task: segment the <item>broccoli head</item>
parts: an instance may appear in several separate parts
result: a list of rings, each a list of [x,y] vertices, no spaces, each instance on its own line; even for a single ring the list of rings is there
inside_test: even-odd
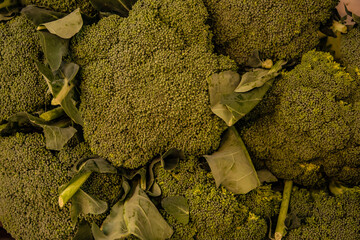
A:
[[[360,37],[360,30],[358,26],[352,29],[346,34],[342,35],[340,48],[341,52],[341,59],[344,63],[347,66],[354,67],[352,68],[357,68],[357,72],[359,72],[360,66],[360,52],[359,50],[360,44],[358,40]]]
[[[114,165],[129,168],[136,168],[145,164],[155,156],[173,147],[184,150],[188,154],[200,155],[208,153],[218,148],[221,133],[226,129],[226,125],[210,111],[207,78],[215,72],[236,68],[235,64],[228,57],[214,55],[209,28],[205,23],[207,16],[206,9],[201,0],[189,1],[176,1],[164,0],[158,1],[145,0],[136,2],[127,19],[114,15],[101,19],[97,24],[85,27],[72,42],[73,56],[82,67],[80,74],[82,91],[80,108],[84,121],[84,136],[94,153],[110,160]]]
[[[257,114],[257,119],[246,123],[242,128],[242,136],[252,156],[256,159],[264,161],[267,167],[279,178],[294,180],[297,183],[305,185],[313,185],[325,175],[356,185],[360,182],[360,161],[359,128],[360,104],[351,97],[357,89],[354,79],[338,63],[334,62],[330,54],[321,52],[311,51],[303,55],[301,63],[292,70],[283,74],[282,78],[277,82],[264,100],[265,104],[260,104],[254,112]]]
[[[45,104],[46,100],[47,84],[36,67],[34,60],[41,57],[41,50],[39,37],[36,32],[36,27],[28,20],[23,16],[19,16],[5,23],[0,22],[0,110],[0,122],[6,119],[13,114],[22,111],[32,112],[38,110]]]
[[[264,0],[256,1],[246,0],[242,1],[234,0],[204,0],[209,12],[213,30],[215,43],[219,46],[220,52],[226,53],[240,64],[244,64],[254,51],[257,50],[266,58],[277,59],[290,59],[299,57],[306,52],[314,48],[319,42],[317,31],[321,23],[325,23],[330,16],[331,10],[335,8],[338,0],[294,1],[284,1]]]
[[[192,157],[185,161],[180,161],[179,166],[171,171],[166,171],[160,166],[155,169],[156,180],[162,191],[162,198],[173,196],[184,196],[188,201],[190,212],[189,211],[190,221],[186,225],[178,222],[175,218],[164,211],[162,213],[174,230],[173,239],[253,239],[259,240],[265,238],[267,231],[267,223],[263,217],[270,217],[278,213],[281,198],[279,194],[266,187],[259,189],[249,194],[237,197],[223,187],[217,188],[211,174],[201,167],[201,163]],[[261,208],[250,202],[256,198],[256,204],[262,204]],[[253,209],[260,215],[258,215],[251,211]]]
[[[97,13],[96,12],[96,11],[91,4],[89,0],[22,0],[23,4],[30,5],[35,5],[39,7],[43,7],[54,11],[60,12],[69,13],[73,11],[78,8],[80,8],[82,14],[89,15],[87,16],[92,16]]]
[[[360,218],[359,214],[360,208],[360,190],[358,186],[340,195],[333,196],[326,190],[310,190],[294,187],[291,195],[290,206],[290,214],[289,222],[291,221],[296,224],[290,225],[286,240],[311,240],[334,239],[339,239],[355,240],[360,238],[360,225],[359,227]]]

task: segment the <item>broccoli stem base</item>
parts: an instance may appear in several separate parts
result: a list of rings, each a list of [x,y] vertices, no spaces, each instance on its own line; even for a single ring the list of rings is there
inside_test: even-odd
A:
[[[293,181],[291,180],[285,180],[285,184],[284,188],[283,197],[280,208],[280,212],[279,214],[275,232],[275,240],[281,240],[284,235],[285,235],[286,231],[285,220],[287,215],[290,199],[292,189]]]

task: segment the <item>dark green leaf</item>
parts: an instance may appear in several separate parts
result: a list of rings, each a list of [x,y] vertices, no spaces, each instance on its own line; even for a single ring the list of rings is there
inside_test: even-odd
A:
[[[173,216],[179,222],[183,224],[187,224],[189,221],[189,206],[186,198],[181,196],[172,196],[162,199],[161,203],[162,207],[166,210],[166,212]]]
[[[43,8],[39,8],[34,6],[35,5],[29,5],[27,6],[21,10],[21,14],[23,14],[37,26],[41,24],[59,19],[65,16],[66,14],[53,11],[47,10]]]
[[[132,234],[141,239],[152,240],[160,240],[170,238],[173,232],[171,228],[163,218],[155,206],[140,187],[137,185],[131,197],[124,202],[118,201],[111,210],[110,215],[105,220],[102,226],[102,231],[94,224],[92,229],[95,239],[108,240],[113,240],[127,237]]]
[[[90,0],[91,3],[94,7],[96,9],[99,11],[104,12],[115,12],[124,17],[127,17],[129,12],[134,4],[135,4],[137,0]]]
[[[68,141],[76,133],[76,129],[72,127],[61,128],[45,121],[40,118],[35,117],[25,112],[22,112],[12,115],[8,120],[7,126],[1,132],[2,135],[8,135],[20,130],[20,132],[23,128],[27,129],[33,127],[39,127],[43,129],[46,143],[46,147],[51,150],[61,150]]]
[[[39,31],[40,38],[40,42],[43,50],[46,62],[48,63],[52,71],[54,71],[58,70],[62,62],[62,58],[67,55],[68,52],[69,40],[63,39],[57,36],[47,32],[43,31]]]
[[[149,196],[154,197],[159,197],[161,194],[161,189],[159,185],[155,182],[153,182],[153,184],[151,186],[146,192]]]
[[[182,151],[175,148],[171,148],[173,149],[170,149],[165,153],[161,156],[161,163],[164,169],[166,170],[170,170],[174,169],[177,165],[180,159],[184,159],[184,156]]]
[[[273,182],[277,182],[278,180],[269,170],[265,169],[260,169],[262,170],[257,171],[257,175],[261,184],[265,182],[269,183]]]
[[[39,26],[44,26],[49,32],[56,35],[61,38],[65,39],[69,39],[79,32],[82,27],[83,23],[83,21],[80,13],[80,9],[78,8],[71,13],[64,17],[54,21],[44,23]]]
[[[108,161],[102,158],[93,158],[86,160],[86,162],[81,165],[80,170],[95,172],[100,173],[117,173],[117,169],[111,165]]]
[[[72,94],[67,94],[65,98],[62,100],[60,104],[67,115],[68,116],[76,123],[82,126],[84,125],[81,115],[78,109],[76,108],[75,103],[75,102],[72,97]]]
[[[72,196],[71,201],[71,205],[70,212],[72,224],[74,226],[76,225],[78,218],[80,214],[84,215],[91,214],[95,214],[95,215],[104,213],[107,210],[108,206],[106,202],[88,194],[80,189]]]
[[[220,148],[216,152],[211,155],[206,155],[204,156],[209,164],[217,186],[218,188],[221,184],[230,191],[236,194],[244,194],[259,186],[260,183],[248,153],[244,144],[236,130],[235,127],[231,127],[224,135]]]
[[[89,223],[83,220],[84,221],[81,221],[78,227],[78,229],[75,235],[72,240],[92,240],[94,239],[91,231],[91,227],[90,227]]]
[[[122,190],[123,192],[121,198],[120,197],[119,201],[124,201],[128,195],[131,189],[131,187],[127,180],[123,177],[122,184]]]
[[[259,56],[259,53],[256,49],[252,54],[247,61],[246,66],[248,66],[254,68],[261,67],[261,64],[262,62]]]

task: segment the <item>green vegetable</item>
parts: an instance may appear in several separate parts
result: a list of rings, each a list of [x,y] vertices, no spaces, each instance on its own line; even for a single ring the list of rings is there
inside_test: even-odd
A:
[[[224,135],[222,144],[218,150],[211,155],[206,155],[204,156],[209,164],[217,186],[222,185],[230,191],[236,194],[244,194],[259,186],[260,182],[253,166],[249,155],[235,127],[231,127]]]
[[[127,19],[114,15],[101,19],[98,23],[91,26],[85,26],[72,42],[73,57],[82,68],[80,75],[82,92],[80,110],[84,119],[84,136],[95,153],[107,159],[117,166],[133,169],[144,165],[156,156],[170,148],[183,149],[185,154],[196,155],[208,154],[219,146],[221,133],[227,128],[218,117],[212,114],[209,105],[208,85],[207,78],[215,72],[236,68],[234,63],[227,58],[213,54],[211,35],[206,24],[207,12],[202,1],[172,1],[168,0],[156,1],[145,0],[136,2]]]
[[[303,56],[302,62],[292,70],[283,74],[282,79],[278,80],[265,99],[251,114],[242,128],[241,135],[254,162],[263,162],[275,176],[279,178],[292,180],[296,183],[307,185],[314,185],[326,176],[335,178],[353,185],[360,184],[360,173],[359,164],[360,148],[359,128],[360,102],[353,97],[359,89],[354,80],[339,64],[333,61],[333,57],[327,53],[311,51]]]
[[[45,82],[36,68],[34,60],[38,60],[41,55],[41,48],[39,42],[39,38],[35,30],[35,26],[23,16],[19,16],[5,23],[0,22],[0,107],[0,123],[12,115],[20,111],[34,112],[43,109],[48,100],[46,95],[47,87]]]
[[[183,224],[187,224],[189,221],[189,206],[186,198],[181,196],[172,196],[162,199],[161,204],[161,206],[165,209],[167,213],[171,215],[178,221]]]
[[[304,53],[314,48],[319,42],[317,31],[321,23],[325,23],[338,2],[337,0],[315,0],[310,3],[303,1],[274,1],[262,0],[256,1],[220,0],[203,0],[208,9],[214,33],[214,39],[221,52],[226,53],[240,64],[245,64],[247,60],[251,55],[254,50],[258,50],[261,55],[265,58],[269,58],[274,60],[299,58]]]
[[[275,240],[281,240],[286,233],[286,231],[285,222],[289,206],[290,199],[292,188],[293,182],[290,180],[286,180],[285,182],[283,194],[283,197],[280,208],[280,212],[279,214],[277,223],[275,231]]]

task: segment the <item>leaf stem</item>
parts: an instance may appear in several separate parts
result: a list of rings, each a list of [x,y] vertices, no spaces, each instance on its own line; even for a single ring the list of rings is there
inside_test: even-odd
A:
[[[0,125],[0,131],[1,131],[6,128],[7,124],[7,123]]]
[[[51,121],[64,115],[64,111],[62,107],[59,107],[55,108],[46,112],[44,112],[44,113],[40,115],[40,118],[46,121]]]
[[[280,207],[280,211],[275,231],[275,240],[281,240],[283,236],[284,236],[286,231],[285,220],[287,215],[290,199],[292,189],[293,181],[291,180],[285,180],[285,184],[283,193],[283,197],[282,202]]]
[[[92,172],[90,171],[79,171],[64,188],[61,192],[59,196],[59,206],[62,208],[73,196],[80,188],[90,176]]]

